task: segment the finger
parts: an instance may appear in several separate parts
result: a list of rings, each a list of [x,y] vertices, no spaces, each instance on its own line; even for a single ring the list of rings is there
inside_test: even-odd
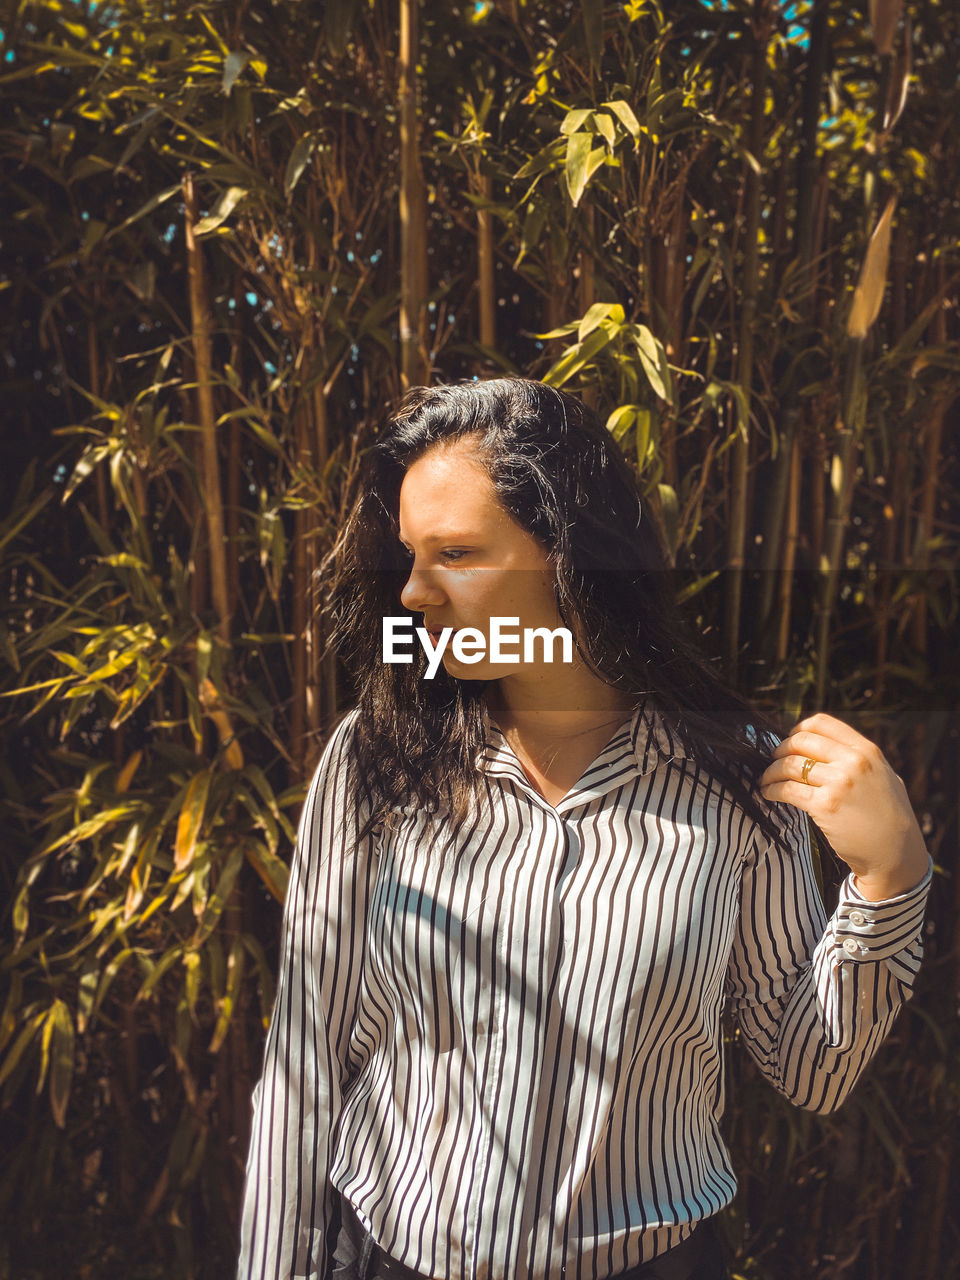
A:
[[[833,772],[832,766],[827,762],[813,758],[813,762],[804,781],[803,770],[806,759],[811,758],[792,754],[772,761],[760,778],[760,785],[786,781],[795,781],[805,785],[816,787],[825,785]]]
[[[811,812],[813,799],[816,794],[816,788],[793,780],[784,780],[761,785],[761,792],[766,800],[771,801],[789,803],[807,812]]]
[[[846,723],[824,712],[817,712],[799,721],[790,731],[791,736],[800,730],[813,732],[831,740],[853,748],[862,749],[865,744],[869,744],[869,740]]]
[[[838,763],[848,759],[851,748],[847,745],[812,730],[792,731],[774,750],[772,758],[779,758],[791,755],[798,755],[802,758],[808,757],[830,763]]]

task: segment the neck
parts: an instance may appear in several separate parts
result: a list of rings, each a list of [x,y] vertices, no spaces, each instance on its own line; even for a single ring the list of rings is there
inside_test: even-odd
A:
[[[525,736],[567,738],[606,727],[614,728],[631,714],[637,703],[636,696],[605,683],[580,664],[579,668],[564,668],[558,673],[536,669],[515,674],[490,683],[483,695],[489,714],[505,733],[512,731]]]

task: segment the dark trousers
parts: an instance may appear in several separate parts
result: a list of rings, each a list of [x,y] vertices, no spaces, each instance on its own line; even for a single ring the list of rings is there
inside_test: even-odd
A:
[[[337,1194],[340,1223],[334,1249],[332,1280],[425,1280],[420,1275],[385,1254],[358,1218],[351,1203]],[[706,1220],[698,1225],[691,1236],[666,1253],[629,1271],[620,1273],[616,1280],[729,1280],[721,1249],[711,1222]]]

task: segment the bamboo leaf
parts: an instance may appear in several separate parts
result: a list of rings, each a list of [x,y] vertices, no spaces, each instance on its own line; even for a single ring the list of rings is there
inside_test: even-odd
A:
[[[17,536],[26,525],[30,523],[49,501],[53,495],[51,490],[45,490],[36,497],[25,510],[14,510],[14,515],[0,527],[0,551]]]
[[[246,857],[275,899],[282,904],[285,902],[289,878],[289,867],[260,842],[248,841],[245,845]]]
[[[578,205],[589,181],[598,168],[606,162],[606,153],[604,147],[593,147],[593,135],[586,133],[575,133],[568,138],[565,164],[567,182],[571,201],[575,208]]]
[[[187,787],[179,817],[175,843],[175,869],[180,870],[187,866],[194,854],[202,823],[212,778],[212,770],[204,769],[194,776]]]
[[[619,444],[635,423],[637,411],[637,407],[631,404],[621,406],[614,410],[609,416],[606,422],[606,428]]]
[[[578,342],[582,342],[591,333],[605,320],[609,319],[614,325],[622,325],[626,319],[623,307],[619,304],[614,304],[598,302],[591,305],[579,324],[577,335]]]
[[[154,210],[181,191],[181,182],[163,190],[149,199],[134,213],[117,226],[106,233],[103,240],[107,240],[125,230]]]
[[[118,775],[116,785],[117,792],[122,794],[127,791],[143,757],[143,750],[138,747],[131,755]]]
[[[588,336],[586,340],[568,349],[544,376],[543,380],[547,385],[560,386],[580,370],[613,340],[611,333],[602,326]]]
[[[220,198],[213,212],[196,223],[194,230],[195,237],[199,238],[205,236],[220,226],[230,215],[243,198],[248,194],[248,188],[237,186],[231,186]]]
[[[74,1070],[74,1050],[75,1038],[73,1021],[67,1005],[57,998],[51,1012],[52,1034],[50,1082],[50,1103],[54,1121],[58,1128],[64,1129]]]
[[[249,62],[252,56],[248,51],[231,51],[224,61],[222,88],[222,93],[229,96],[231,90],[237,79]]]
[[[283,191],[285,198],[289,200],[297,184],[312,156],[318,141],[316,135],[311,133],[304,136],[295,145],[288,160],[283,181]]]
[[[47,1011],[43,1010],[31,1017],[22,1028],[18,1036],[0,1067],[0,1084],[4,1083],[13,1072],[26,1049],[47,1017]]]
[[[633,334],[644,373],[653,391],[664,400],[672,399],[662,375],[661,347],[650,330],[645,325],[638,325],[633,327]]]
[[[882,57],[891,54],[904,0],[869,0],[869,13],[871,30],[877,54]]]
[[[641,127],[634,112],[627,102],[622,100],[611,100],[601,104],[607,109],[614,113],[624,127],[634,139],[638,140],[641,134]]]
[[[22,997],[22,976],[18,969],[14,969],[11,975],[10,986],[4,1006],[3,1012],[0,1016],[0,1053],[4,1048],[13,1034]]]
[[[870,240],[855,293],[847,325],[847,336],[853,339],[864,339],[879,314],[885,289],[889,257],[892,222],[896,203],[896,195],[891,195]]]
[[[678,541],[679,529],[679,505],[677,495],[674,489],[666,484],[661,483],[657,486],[660,502],[662,520],[671,556],[675,556]]]
[[[222,1045],[229,1027],[242,981],[244,966],[244,948],[241,938],[237,937],[233,941],[228,957],[226,989],[220,1003],[218,1020],[208,1050],[212,1053],[217,1053]]]
[[[581,9],[585,42],[592,66],[596,69],[600,65],[603,49],[603,19],[604,5],[603,0],[581,0]]]
[[[564,136],[569,136],[580,131],[585,122],[593,116],[594,112],[590,109],[579,108],[568,111],[560,125],[560,133]]]
[[[196,932],[189,945],[199,947],[214,929],[226,905],[244,860],[244,845],[238,845],[232,850],[218,881],[214,892],[208,900]]]

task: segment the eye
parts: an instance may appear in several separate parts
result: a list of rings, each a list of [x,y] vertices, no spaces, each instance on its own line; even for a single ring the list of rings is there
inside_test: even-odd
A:
[[[442,559],[455,563],[469,553],[464,550],[445,550],[440,553]]]

